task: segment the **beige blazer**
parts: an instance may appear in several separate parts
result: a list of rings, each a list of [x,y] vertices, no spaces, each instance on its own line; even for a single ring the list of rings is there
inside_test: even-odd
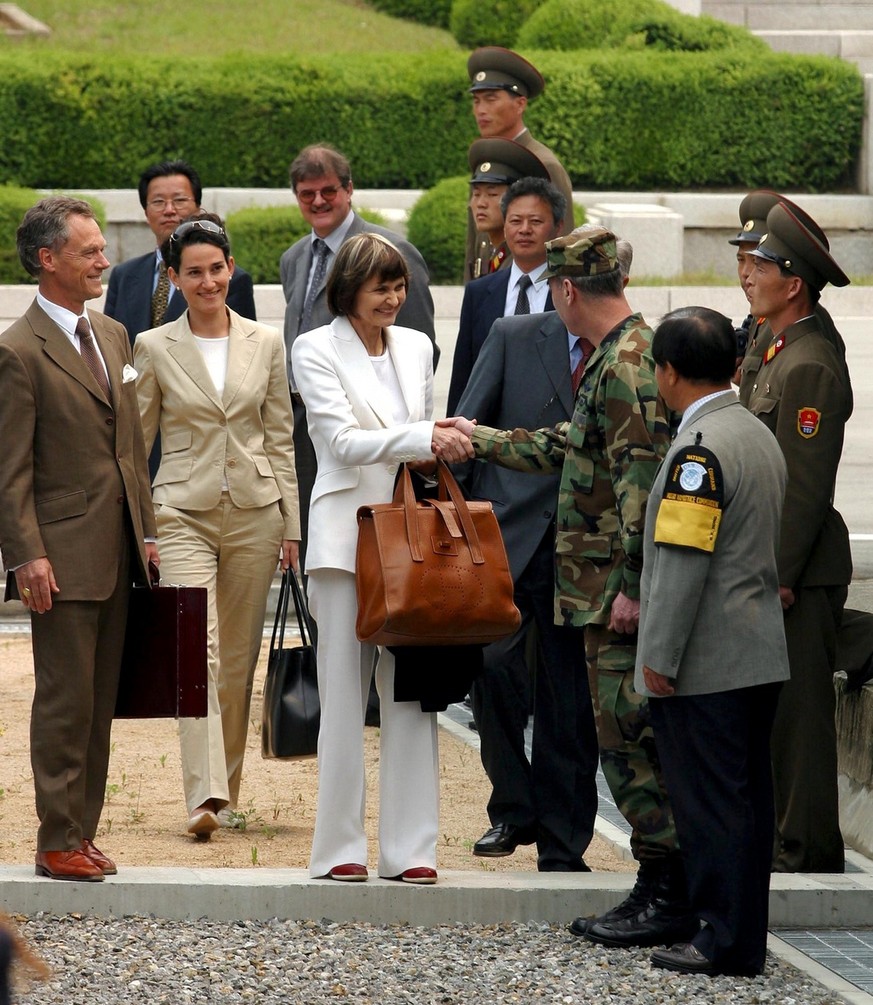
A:
[[[0,439],[4,456],[0,468],[0,543],[8,569],[47,555],[61,591],[58,600],[102,601],[115,591],[123,548],[128,547],[127,515],[133,528],[135,555],[131,578],[146,582],[144,537],[155,535],[154,513],[148,491],[148,475],[127,335],[122,325],[92,310],[87,312],[110,378],[111,403],[67,336],[34,301],[23,316],[0,336]],[[18,596],[10,576],[8,595]]]
[[[133,360],[138,373],[136,384],[146,446],[149,451],[159,428],[163,455],[153,486],[153,501],[186,511],[212,510],[220,501],[223,478],[233,504],[242,509],[259,508],[278,501],[285,523],[283,537],[297,541],[300,536],[297,487],[292,436],[293,422],[282,338],[277,330],[247,319],[229,309],[230,325],[227,373],[223,392],[219,397],[191,331],[187,311],[175,321],[137,335]]]
[[[387,344],[408,410],[407,422],[397,425],[390,411],[390,403],[362,342],[346,318],[336,318],[331,324],[297,336],[292,348],[292,369],[306,407],[309,433],[316,453],[318,467],[310,505],[306,571],[329,567],[354,572],[357,537],[356,511],[360,505],[390,501],[399,464],[408,460],[431,459],[433,394],[432,344],[424,333],[397,326],[387,328]]]

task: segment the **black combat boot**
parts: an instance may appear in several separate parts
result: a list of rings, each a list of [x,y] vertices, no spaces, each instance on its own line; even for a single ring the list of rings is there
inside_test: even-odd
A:
[[[666,859],[653,886],[649,903],[635,915],[610,921],[595,921],[584,934],[584,938],[599,944],[622,948],[667,945],[691,941],[700,928],[699,920],[694,916],[688,903],[684,872],[680,856],[676,854]]]
[[[634,886],[627,897],[619,904],[598,917],[578,917],[568,926],[569,932],[578,937],[584,937],[594,924],[608,923],[636,916],[646,908],[652,897],[654,885],[660,875],[662,859],[640,861]]]

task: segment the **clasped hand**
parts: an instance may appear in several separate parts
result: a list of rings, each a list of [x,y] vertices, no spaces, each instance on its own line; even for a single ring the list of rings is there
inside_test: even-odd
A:
[[[437,420],[434,425],[432,447],[432,451],[436,457],[448,463],[464,462],[471,459],[475,456],[473,446],[470,438],[475,427],[475,422],[460,416]]]

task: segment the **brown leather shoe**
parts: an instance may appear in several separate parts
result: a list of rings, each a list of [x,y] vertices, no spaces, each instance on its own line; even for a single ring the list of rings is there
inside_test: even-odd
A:
[[[102,869],[89,858],[81,849],[58,851],[37,851],[35,862],[35,874],[53,879],[92,882],[104,881],[104,875]]]
[[[95,865],[99,867],[104,875],[117,875],[117,868],[114,862],[110,859],[95,846],[93,841],[89,839],[84,839],[82,851]]]

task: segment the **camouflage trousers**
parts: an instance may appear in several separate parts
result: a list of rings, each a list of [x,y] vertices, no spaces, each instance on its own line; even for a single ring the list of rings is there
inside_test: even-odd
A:
[[[658,860],[679,850],[676,830],[656,748],[646,698],[633,690],[633,682],[637,635],[620,635],[603,625],[587,624],[584,630],[589,683],[594,706],[602,769],[616,805],[632,828],[631,847],[636,860]]]

